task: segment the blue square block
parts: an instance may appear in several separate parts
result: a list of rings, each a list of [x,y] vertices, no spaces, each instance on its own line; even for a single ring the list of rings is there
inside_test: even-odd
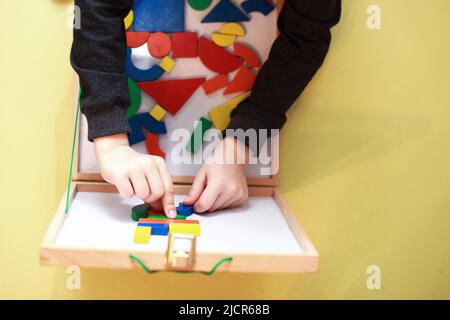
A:
[[[150,32],[181,32],[185,31],[185,0],[134,0],[134,4],[133,9],[134,13],[133,28],[134,31]]]
[[[186,216],[187,217],[193,214],[194,213],[193,206],[191,205],[185,205],[182,203],[180,203],[178,207],[176,209],[178,215]]]
[[[168,224],[154,223],[149,223],[141,222],[137,224],[139,225],[137,226],[151,227],[151,235],[164,235],[162,236],[168,235],[169,231],[169,226]]]

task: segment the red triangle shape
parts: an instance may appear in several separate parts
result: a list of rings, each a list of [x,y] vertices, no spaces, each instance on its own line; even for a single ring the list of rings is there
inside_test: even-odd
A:
[[[173,115],[175,115],[183,106],[198,88],[206,79],[202,77],[200,78],[180,79],[143,82],[137,83],[139,87],[152,97],[160,106]]]
[[[256,74],[252,72],[252,71],[245,67],[241,67],[236,74],[224,93],[224,95],[241,92],[249,91],[252,89],[254,82],[256,78]]]

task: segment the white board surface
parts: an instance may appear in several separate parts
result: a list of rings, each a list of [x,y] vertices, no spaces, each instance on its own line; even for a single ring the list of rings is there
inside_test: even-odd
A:
[[[178,113],[174,116],[167,114],[164,120],[168,133],[160,136],[160,146],[167,154],[177,142],[170,139],[170,133],[176,128],[184,128],[192,132],[195,122],[202,116],[207,117],[208,111],[222,103],[230,100],[239,94],[223,96],[223,89],[209,95],[204,94],[203,88],[199,88]],[[242,23],[246,31],[246,36],[239,38],[237,42],[249,45],[255,49],[264,62],[267,58],[272,44],[277,34],[277,13],[275,9],[267,16],[257,13],[252,13],[250,21]],[[165,73],[159,80],[186,78],[202,76],[209,78],[216,75],[202,65],[199,58],[187,58],[183,59],[176,59],[177,64],[171,73]],[[87,140],[87,123],[83,115],[80,122],[79,163],[79,173],[95,173],[100,171],[96,161],[92,143]],[[186,3],[186,31],[196,31],[199,37],[204,35],[210,38],[211,33],[218,31],[224,23],[210,23],[202,24],[201,20],[209,10],[197,11],[192,9]],[[171,174],[177,176],[195,176],[201,164],[177,164],[172,162],[168,155],[166,162]],[[147,68],[157,60],[150,56],[145,43],[142,47],[133,49],[132,60],[138,68]],[[142,103],[138,113],[147,112],[157,103],[151,97],[143,93]],[[248,165],[246,173],[248,177],[268,177],[267,173],[261,174],[260,165]],[[147,153],[144,141],[133,146],[138,152]],[[211,9],[220,0],[214,0]],[[229,78],[230,81],[235,73],[234,71]]]
[[[194,214],[188,219],[199,219],[201,228],[201,234],[197,239],[197,253],[222,253],[230,255],[237,254],[267,254],[271,255],[284,254],[300,254],[304,251],[298,244],[274,199],[269,197],[251,197],[244,206],[220,211],[212,214],[200,215]],[[141,203],[138,198],[126,199],[115,193],[89,192],[78,192],[74,198],[68,215],[55,242],[56,247],[65,248],[72,248],[118,250],[147,250],[151,252],[166,252],[168,236],[151,236],[150,244],[133,244],[133,238],[134,230],[137,223],[130,218],[131,206]],[[181,202],[184,196],[176,195],[176,203]]]

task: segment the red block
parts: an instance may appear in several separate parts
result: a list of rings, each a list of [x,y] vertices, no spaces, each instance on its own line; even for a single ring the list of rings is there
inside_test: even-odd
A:
[[[234,54],[239,57],[243,58],[248,68],[258,68],[262,65],[261,64],[260,60],[256,53],[250,48],[244,45],[239,43],[235,43],[234,46]]]
[[[213,42],[202,36],[199,41],[199,56],[203,64],[209,69],[217,73],[224,74],[231,72],[235,70],[240,67],[243,63],[242,59],[232,54],[225,49],[217,45]]]
[[[190,58],[198,56],[198,49],[197,32],[176,32],[172,34],[172,58]]]
[[[150,34],[147,32],[138,32],[128,31],[126,33],[127,47],[131,48],[135,48],[140,46],[144,44],[148,41]]]
[[[139,87],[152,97],[160,106],[173,115],[175,115],[184,105],[197,89],[205,80],[204,76],[199,78],[181,79],[167,80],[144,82],[137,83]]]
[[[160,149],[159,144],[159,137],[156,135],[149,132],[146,135],[146,145],[147,151],[150,155],[159,156],[165,158],[165,152]]]
[[[225,91],[224,94],[225,95],[234,93],[250,91],[252,89],[254,82],[256,78],[256,74],[247,68],[243,66],[238,71],[228,87]]]
[[[225,87],[228,86],[228,79],[226,75],[224,74],[220,74],[215,77],[210,79],[205,82],[204,82],[202,86],[205,93],[209,94]]]
[[[167,34],[160,32],[156,32],[151,34],[147,42],[148,48],[149,51],[152,56],[156,58],[161,58],[169,54],[172,48],[172,43],[171,39]]]

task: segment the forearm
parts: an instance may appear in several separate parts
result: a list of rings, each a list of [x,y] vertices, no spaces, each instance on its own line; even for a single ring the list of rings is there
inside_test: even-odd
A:
[[[75,0],[75,4],[80,10],[81,28],[74,30],[71,57],[71,62],[79,77],[82,91],[81,100],[81,111],[86,115],[88,122],[88,137],[90,141],[98,137],[131,132],[126,117],[126,109],[130,104],[127,79],[124,73],[124,69],[126,50],[126,44],[123,20],[131,8],[132,0]]]
[[[330,29],[340,20],[341,0],[286,0],[278,21],[279,35],[273,45],[268,59],[259,72],[250,97],[242,102],[239,106],[232,111],[229,129],[281,129],[286,121],[286,112],[300,95],[322,64],[327,53],[331,39]]]

